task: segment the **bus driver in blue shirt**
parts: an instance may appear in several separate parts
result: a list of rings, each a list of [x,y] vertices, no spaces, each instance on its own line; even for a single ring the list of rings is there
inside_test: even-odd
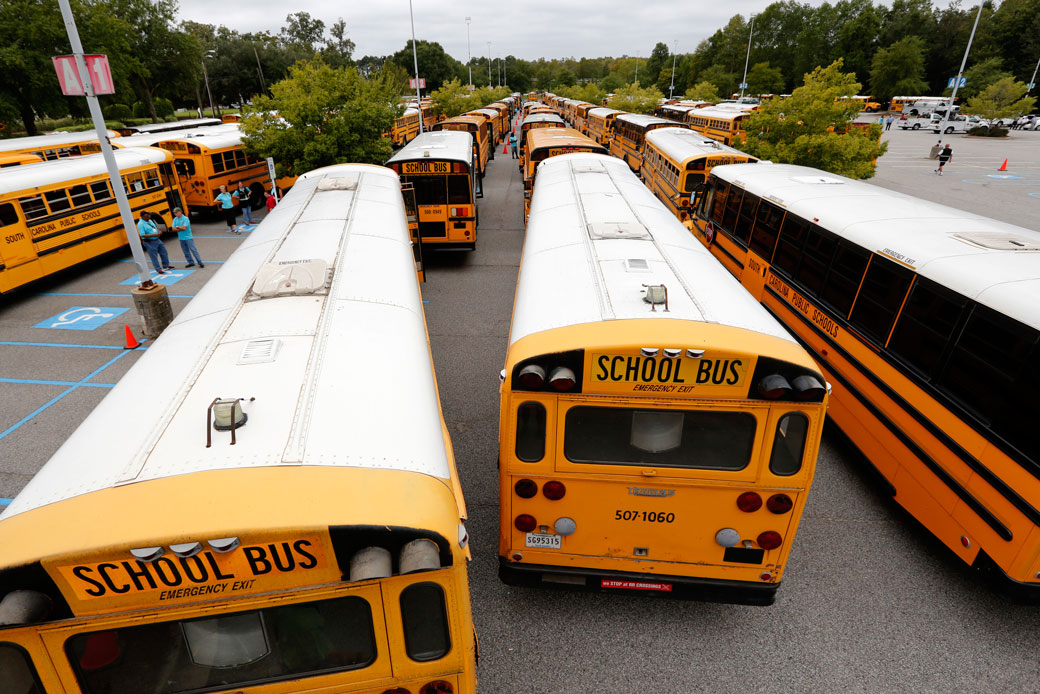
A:
[[[166,249],[160,238],[161,233],[155,223],[151,218],[151,213],[146,210],[141,212],[137,228],[144,249],[148,254],[157,274],[162,275],[165,270],[172,270]]]

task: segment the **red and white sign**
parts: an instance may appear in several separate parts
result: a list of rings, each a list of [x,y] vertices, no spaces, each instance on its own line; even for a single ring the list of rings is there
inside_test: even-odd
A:
[[[426,83],[425,78],[418,78],[418,80],[414,78],[409,79],[410,88],[415,89],[418,85],[418,88],[422,89],[426,88]]]
[[[608,579],[601,579],[601,588],[607,588],[641,590],[669,592],[673,590],[672,584]]]
[[[81,96],[86,94],[76,63],[75,57],[70,55],[52,57],[63,95],[69,96]],[[84,56],[91,84],[95,95],[115,94],[115,91],[107,56],[94,54]]]

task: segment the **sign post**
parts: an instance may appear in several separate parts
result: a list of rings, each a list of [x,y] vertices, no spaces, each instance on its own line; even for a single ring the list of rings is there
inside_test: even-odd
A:
[[[280,202],[278,189],[276,181],[276,176],[275,163],[273,157],[267,157],[266,160],[269,175],[271,182],[271,190],[276,202]]]
[[[87,101],[120,215],[138,272],[139,282],[138,290],[150,295],[154,292],[158,296],[148,297],[150,302],[164,304],[169,308],[169,299],[164,287],[152,282],[141,242],[111,145],[109,141],[102,113],[96,94],[101,93],[110,94],[115,92],[106,56],[93,55],[85,56],[68,0],[58,0],[58,2],[73,52],[73,56],[60,56],[53,59],[64,93],[71,95],[84,95]],[[100,92],[95,90],[91,72],[95,74]],[[137,296],[134,304],[138,304]]]

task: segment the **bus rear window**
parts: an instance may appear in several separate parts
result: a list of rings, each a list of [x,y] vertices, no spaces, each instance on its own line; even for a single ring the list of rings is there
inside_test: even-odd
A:
[[[471,190],[470,185],[470,176],[463,174],[453,174],[447,176],[448,190],[448,204],[456,205],[463,204],[472,204]]]
[[[440,175],[433,175],[431,176],[411,176],[404,179],[405,182],[412,183],[415,191],[416,202],[420,205],[446,205],[447,197],[446,176]]]
[[[43,690],[38,681],[26,653],[20,648],[13,645],[0,643],[0,683],[2,683],[2,691],[14,694],[43,694]]]
[[[785,415],[779,420],[774,438],[769,468],[772,473],[779,476],[793,475],[801,469],[803,455],[808,429],[808,419],[803,413],[792,412]]]
[[[197,619],[140,625],[73,636],[65,643],[65,651],[85,694],[122,694],[126,692],[148,692],[152,694],[177,694],[245,686],[322,673],[365,668],[377,659],[370,605],[366,600],[354,596],[283,606]]]
[[[749,462],[754,442],[757,424],[756,418],[748,412],[650,410],[580,406],[571,408],[566,415],[564,442],[564,456],[572,462],[583,464],[633,465],[734,471],[744,469]]]
[[[411,659],[420,662],[426,662],[442,658],[452,649],[443,589],[437,583],[421,583],[409,586],[402,591],[400,600],[406,651]]]
[[[538,462],[544,457],[546,433],[546,410],[540,402],[523,402],[517,409],[516,443],[515,451],[518,459],[525,462]]]

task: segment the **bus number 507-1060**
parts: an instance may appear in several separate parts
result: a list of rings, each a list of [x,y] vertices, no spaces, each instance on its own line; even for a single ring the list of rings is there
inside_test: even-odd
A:
[[[615,520],[643,521],[645,522],[668,523],[672,523],[675,519],[675,513],[654,512],[626,510],[615,510]]]

